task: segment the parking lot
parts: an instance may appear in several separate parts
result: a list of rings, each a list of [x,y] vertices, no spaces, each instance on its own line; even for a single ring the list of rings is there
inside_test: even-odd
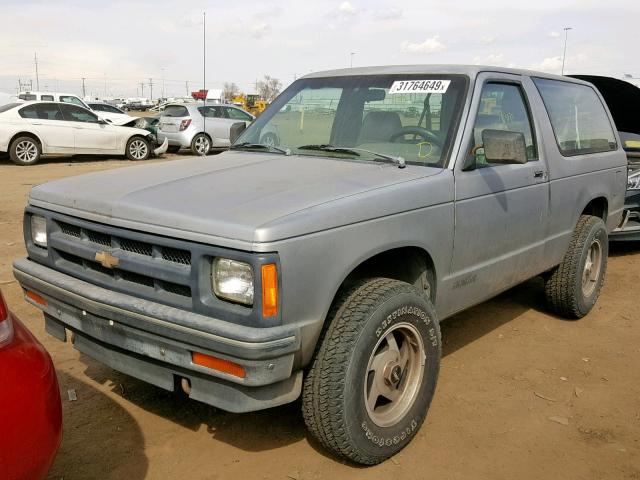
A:
[[[230,414],[186,398],[180,393],[169,393],[105,367],[45,334],[40,312],[22,301],[22,294],[10,271],[12,260],[23,255],[22,213],[31,185],[87,172],[132,166],[131,162],[118,159],[48,159],[33,167],[16,167],[7,159],[0,160],[0,285],[11,307],[50,352],[56,366],[63,400],[64,439],[49,478],[55,479],[231,478],[282,479],[360,478],[515,479],[640,479],[640,385],[637,378],[640,361],[640,338],[637,290],[640,279],[640,245],[613,246],[604,291],[592,314],[577,322],[563,320],[545,312],[542,283],[534,279],[451,319],[443,325],[444,354],[437,393],[426,422],[415,441],[393,459],[373,468],[358,468],[328,455],[306,432],[298,403],[275,409],[243,415]],[[168,161],[179,161],[186,156],[166,155]],[[68,390],[76,390],[77,400],[69,401]],[[215,155],[201,161],[216,161]]]

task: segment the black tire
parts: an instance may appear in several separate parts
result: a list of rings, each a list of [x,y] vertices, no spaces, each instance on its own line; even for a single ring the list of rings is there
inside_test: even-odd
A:
[[[148,140],[142,137],[138,136],[134,136],[128,140],[125,151],[126,155],[129,160],[138,161],[143,161],[149,159],[151,155],[151,146]]]
[[[40,144],[38,141],[31,137],[26,136],[22,136],[15,139],[11,144],[9,151],[10,158],[15,164],[23,166],[29,166],[38,163],[41,157],[42,152]]]
[[[191,143],[191,150],[194,155],[204,156],[209,154],[211,150],[211,140],[207,134],[200,133],[195,135]]]
[[[330,312],[327,325],[318,343],[315,356],[307,373],[303,387],[302,410],[306,425],[314,437],[326,448],[341,456],[361,464],[372,465],[382,462],[405,447],[417,433],[425,418],[436,387],[441,353],[440,329],[431,303],[411,285],[397,280],[377,278],[364,281],[342,293]],[[417,341],[408,343],[406,351],[414,349],[417,355],[425,354],[424,366],[408,367],[395,374],[396,386],[384,387],[414,393],[388,425],[381,425],[378,411],[393,405],[389,404],[379,406],[380,398],[373,403],[373,413],[367,405],[367,397],[378,378],[370,366],[373,359],[392,350],[391,343],[379,351],[380,345],[392,334],[396,340],[403,338],[396,333],[404,329],[415,332]],[[396,367],[392,362],[385,361],[383,370],[393,377]],[[401,343],[400,352],[404,349],[405,341]],[[408,361],[405,365],[417,365]]]
[[[179,152],[181,148],[181,146],[168,146],[167,151],[169,153],[174,153],[174,154]]]
[[[582,215],[575,228],[567,251],[561,264],[556,267],[547,278],[545,284],[545,292],[548,306],[555,313],[563,317],[571,319],[579,319],[586,315],[592,308],[598,299],[604,280],[606,272],[608,255],[608,236],[604,222],[600,217]],[[587,274],[587,265],[589,261],[594,265]],[[593,249],[599,250],[596,261]]]

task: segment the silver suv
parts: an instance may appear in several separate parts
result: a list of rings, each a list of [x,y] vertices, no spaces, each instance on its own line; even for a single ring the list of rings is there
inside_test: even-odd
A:
[[[168,152],[176,153],[182,148],[190,148],[194,155],[206,155],[213,149],[220,149],[230,147],[229,136],[230,128],[234,123],[243,122],[247,125],[254,120],[254,116],[233,105],[212,105],[200,103],[192,103],[188,104],[171,104],[166,106],[160,118],[158,133],[158,139],[161,144],[166,136],[169,142]]]
[[[24,222],[28,258],[14,262],[14,272],[30,303],[44,311],[46,330],[64,341],[70,329],[75,348],[116,369],[171,391],[181,387],[190,397],[230,411],[243,412],[276,406],[302,397],[302,414],[309,429],[324,447],[355,462],[374,465],[399,451],[417,435],[435,391],[441,356],[440,321],[537,275],[545,279],[539,295],[557,315],[576,319],[589,314],[600,294],[607,266],[608,234],[621,222],[627,176],[627,158],[600,93],[588,82],[528,71],[476,66],[389,66],[314,73],[294,82],[214,161],[197,158],[63,179],[32,188]],[[265,134],[278,133],[278,146],[262,142]]]

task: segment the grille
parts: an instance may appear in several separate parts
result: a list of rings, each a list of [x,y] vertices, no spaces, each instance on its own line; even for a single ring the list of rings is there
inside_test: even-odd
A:
[[[191,252],[186,250],[177,249],[169,247],[162,247],[162,258],[166,260],[171,262],[178,263],[186,265],[191,265]]]
[[[121,278],[126,281],[143,285],[153,288],[154,286],[154,279],[151,277],[133,272],[127,271],[121,271]]]
[[[119,241],[121,250],[123,250],[141,255],[152,256],[153,248],[151,244],[139,241],[128,239],[120,239]]]
[[[85,234],[86,234],[89,241],[106,246],[111,246],[111,236],[103,233],[97,232],[90,230],[84,229]]]
[[[77,226],[62,222],[58,222],[61,229],[61,231],[67,235],[73,236],[79,238],[81,237],[81,228]]]
[[[169,293],[183,297],[191,298],[192,292],[190,287],[172,282],[155,279],[149,276],[130,271],[118,269],[109,269],[104,267],[100,264],[60,250],[56,250],[57,254],[65,261],[73,264],[81,268],[86,271],[96,272],[109,277],[115,281],[119,277],[121,280],[153,289],[157,287]]]
[[[114,271],[113,269],[109,269],[104,267],[100,264],[99,263],[87,260],[84,260],[83,263],[86,267],[86,268],[90,269],[94,271],[110,277],[114,277]]]
[[[75,255],[69,254],[66,252],[62,251],[58,251],[58,253],[65,261],[76,264],[76,265],[83,266],[83,262],[81,258]]]
[[[160,281],[160,285],[162,289],[168,292],[185,297],[191,297],[191,289],[187,286],[165,281]]]
[[[112,240],[115,240],[117,245],[123,250],[129,252],[150,257],[153,257],[153,245],[149,243],[120,236],[106,234],[90,229],[84,228],[64,222],[58,221],[61,232],[66,235],[78,238],[83,238],[83,233],[90,242],[105,246],[112,246]],[[163,260],[174,263],[190,266],[192,258],[191,251],[169,247],[158,247]]]

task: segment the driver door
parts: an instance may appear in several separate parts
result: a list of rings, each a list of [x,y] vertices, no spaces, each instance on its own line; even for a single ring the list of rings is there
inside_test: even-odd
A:
[[[539,133],[529,107],[528,94],[535,95],[535,88],[530,79],[509,75],[485,74],[478,77],[474,99],[470,110],[473,114],[463,140],[461,152],[455,165],[455,236],[449,289],[450,295],[465,299],[464,306],[472,305],[537,274],[542,263],[549,210],[549,184],[544,150],[538,145]],[[524,133],[527,152],[527,163],[502,165],[488,163],[484,157],[482,145],[482,132],[486,128]]]
[[[60,104],[65,120],[71,123],[74,129],[74,144],[76,153],[101,154],[114,153],[117,149],[117,127],[104,123],[100,123],[99,118],[93,113],[84,108],[70,104]]]

